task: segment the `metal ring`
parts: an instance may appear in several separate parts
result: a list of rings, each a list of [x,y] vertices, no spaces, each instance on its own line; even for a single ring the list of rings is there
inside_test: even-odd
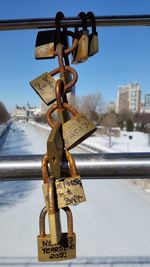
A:
[[[73,78],[68,84],[64,85],[64,90],[66,93],[69,92],[70,88],[72,88],[75,84],[78,78],[78,76],[77,72],[73,68],[69,66],[65,66],[65,70],[71,72],[71,73],[73,76]],[[59,73],[61,71],[60,67],[55,69],[52,71],[48,73],[53,76],[54,76],[54,75]]]
[[[61,98],[64,90],[64,84],[62,80],[60,79],[56,81],[55,92],[56,97],[56,101],[58,109],[58,110],[62,110],[60,111],[64,110],[63,103]]]
[[[47,120],[51,128],[55,127],[57,125],[56,121],[55,123],[51,116],[54,111],[58,109],[58,105],[56,104],[53,105],[53,106],[48,109],[47,114]],[[63,103],[63,107],[70,111],[72,114],[74,116],[78,114],[78,111],[72,106],[67,103]]]

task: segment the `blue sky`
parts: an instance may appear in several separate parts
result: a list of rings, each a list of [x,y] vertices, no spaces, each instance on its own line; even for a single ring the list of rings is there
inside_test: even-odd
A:
[[[106,27],[97,29],[99,34],[99,44],[100,50],[98,54],[90,58],[86,62],[79,65],[71,65],[77,70],[79,77],[76,87],[76,95],[83,96],[89,94],[101,93],[105,101],[112,101],[116,99],[117,91],[119,85],[123,85],[132,82],[138,82],[141,86],[143,97],[145,93],[150,93],[150,27],[114,27],[110,28]],[[0,100],[4,102],[9,111],[13,111],[15,104],[24,105],[28,102],[32,105],[39,105],[40,100],[29,84],[30,81],[46,71],[54,69],[57,65],[57,59],[38,61],[34,59],[34,48],[36,37],[38,30],[27,30],[10,31],[0,32],[1,39],[0,46]],[[38,18],[55,17],[56,12],[63,11],[66,16],[77,16],[80,11],[93,11],[95,15],[117,15],[140,14],[150,14],[150,1],[146,0],[85,0],[73,0],[57,0],[53,1],[47,0],[32,0],[28,1],[14,0],[0,0],[0,19],[33,18]]]

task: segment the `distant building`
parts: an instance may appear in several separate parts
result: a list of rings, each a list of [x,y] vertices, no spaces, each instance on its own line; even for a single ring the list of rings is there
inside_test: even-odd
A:
[[[47,111],[49,108],[48,104],[47,106],[42,100],[41,103],[41,114],[43,114],[47,113]]]
[[[16,105],[16,107],[14,113],[13,112],[12,117],[14,117],[14,118],[19,120],[19,119],[23,120],[27,120],[34,117],[39,115],[41,114],[41,110],[40,108],[32,107],[29,105],[29,102],[26,107],[24,105],[23,107]]]
[[[150,94],[145,94],[144,101],[141,105],[142,106],[141,111],[142,112],[146,113],[150,113]]]
[[[119,113],[126,112],[130,111],[134,113],[139,112],[140,112],[141,100],[141,92],[140,85],[137,83],[131,83],[129,84],[124,86],[120,86],[119,89],[117,97],[116,108],[116,112]]]
[[[27,114],[26,113],[26,109],[23,105],[23,107],[21,107],[17,105],[16,106],[14,113],[13,112],[12,117],[15,117],[17,119],[26,119]]]
[[[150,94],[145,94],[144,103],[146,108],[150,108]]]

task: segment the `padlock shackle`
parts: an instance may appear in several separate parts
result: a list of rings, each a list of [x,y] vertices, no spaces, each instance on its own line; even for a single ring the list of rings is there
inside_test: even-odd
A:
[[[59,11],[58,13],[57,11],[55,18],[56,32],[56,43],[59,44],[60,43],[61,45],[61,39],[62,35],[61,37],[62,31],[61,33],[60,23],[63,18],[64,18],[64,16],[63,12]],[[54,55],[56,55],[55,52]]]
[[[63,13],[59,11],[59,13],[58,11],[55,18],[56,30],[56,40],[57,44],[61,44],[62,42],[62,34],[64,34],[64,32],[61,32],[60,27],[60,21],[64,18],[64,14]],[[78,40],[75,36],[73,32],[69,31],[66,31],[65,34],[72,37],[73,38],[73,42],[71,47],[64,50],[63,52],[65,55],[69,55],[72,51],[76,49],[78,45]],[[55,52],[54,50],[54,56],[58,56],[57,48]]]
[[[65,66],[65,70],[69,72],[73,75],[73,78],[68,84],[64,85],[64,90],[66,93],[69,92],[70,88],[72,88],[75,84],[78,78],[78,76],[77,72],[73,68],[69,66]],[[52,76],[53,76],[61,72],[60,66],[59,68],[57,68],[53,70],[50,72],[48,73]]]
[[[63,52],[65,55],[69,55],[71,53],[77,48],[78,44],[78,39],[76,35],[72,32],[67,30],[65,34],[72,37],[73,39],[72,46],[66,49],[65,48]],[[55,51],[54,52],[54,56],[58,56],[58,54],[57,50]]]
[[[45,218],[47,213],[47,209],[46,206],[41,210],[39,218],[39,224],[40,234],[39,232],[40,236],[40,237],[44,237],[46,235],[45,232]]]
[[[87,16],[85,12],[81,12],[78,14],[78,18],[79,16],[82,20],[83,24],[83,30],[87,30]]]
[[[49,108],[47,112],[47,119],[48,123],[52,129],[54,127],[57,125],[56,121],[55,123],[51,116],[54,111],[58,109],[58,108],[57,104],[55,104]],[[67,103],[63,103],[63,107],[65,108],[72,113],[73,116],[75,116],[79,113],[78,112],[74,107]]]
[[[68,160],[69,165],[69,169],[71,177],[74,177],[78,175],[77,169],[74,158],[73,157],[70,153],[70,152],[66,150],[65,152],[67,160]]]
[[[96,29],[96,23],[95,16],[93,12],[89,11],[87,14],[87,17],[91,20],[92,30],[92,34],[96,35],[97,34]]]
[[[42,162],[42,173],[43,181],[44,183],[48,183],[49,178],[48,169],[48,158],[47,154],[43,157]]]
[[[65,207],[63,208],[62,208],[65,212],[67,216],[67,227],[68,237],[71,237],[73,234],[73,216],[70,208],[69,207]]]
[[[69,207],[66,207],[62,208],[65,212],[67,216],[67,227],[68,237],[73,235],[73,218],[72,213]],[[45,206],[40,213],[39,220],[39,221],[40,237],[44,237],[46,235],[45,226],[45,218],[47,213],[47,209],[46,206]]]

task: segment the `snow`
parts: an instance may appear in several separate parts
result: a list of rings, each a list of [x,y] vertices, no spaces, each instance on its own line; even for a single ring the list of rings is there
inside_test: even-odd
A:
[[[150,152],[150,144],[148,144],[148,134],[147,134],[140,132],[128,132],[122,131],[120,137],[116,137],[112,136],[112,145],[110,149],[109,147],[109,143],[108,136],[105,135],[101,136],[94,136],[90,137],[84,141],[83,142],[82,144],[88,146],[92,147],[93,149],[95,148],[104,152],[146,152]],[[132,139],[128,139],[131,135]]]
[[[109,153],[109,152],[113,153],[114,152],[150,152],[150,144],[148,144],[149,138],[148,134],[136,131],[132,132],[121,131],[120,137],[116,137],[112,136],[112,145],[110,149],[109,144],[109,140],[108,136],[104,135],[97,135],[97,133],[93,135],[84,141],[83,140],[82,145],[84,145],[88,147],[94,151],[94,149]],[[41,124],[31,121],[30,123],[37,126],[38,127],[49,130],[50,126],[47,124]],[[132,139],[129,138],[132,137]]]
[[[77,236],[77,257],[107,257],[122,257],[149,256],[149,251],[150,237],[149,233],[150,217],[150,198],[149,194],[141,190],[131,183],[127,181],[115,180],[91,180],[83,181],[87,202],[72,208],[74,223],[74,230]],[[18,258],[24,257],[28,260],[24,266],[31,262],[36,264],[37,250],[37,236],[39,232],[39,214],[44,205],[43,197],[41,187],[42,181],[36,181],[34,182],[28,182],[28,189],[23,196],[21,194],[9,200],[9,195],[11,195],[12,185],[16,186],[16,192],[19,188],[20,193],[24,189],[18,186],[25,182],[14,183],[8,182],[1,184],[1,192],[6,201],[6,205],[0,206],[0,235],[2,242],[0,242],[0,262],[2,267],[6,256],[6,263],[8,258],[13,256],[13,265]],[[16,131],[10,131],[6,142],[0,154],[31,154],[46,153],[46,142],[49,134],[49,130],[30,123],[14,123],[11,127]],[[133,132],[133,140],[129,140],[122,132],[121,138],[112,138],[113,145],[110,151],[127,151],[127,142],[129,142],[129,151],[150,151],[150,147],[147,146],[147,136],[141,133]],[[102,150],[102,143],[104,148],[108,149],[108,138],[104,137],[92,136],[82,143],[93,145],[92,146]],[[66,218],[62,211],[61,218],[64,231],[66,224]],[[3,184],[8,188],[4,195]],[[77,148],[71,151],[77,153],[81,150]],[[125,140],[125,144],[122,144],[123,140]]]

